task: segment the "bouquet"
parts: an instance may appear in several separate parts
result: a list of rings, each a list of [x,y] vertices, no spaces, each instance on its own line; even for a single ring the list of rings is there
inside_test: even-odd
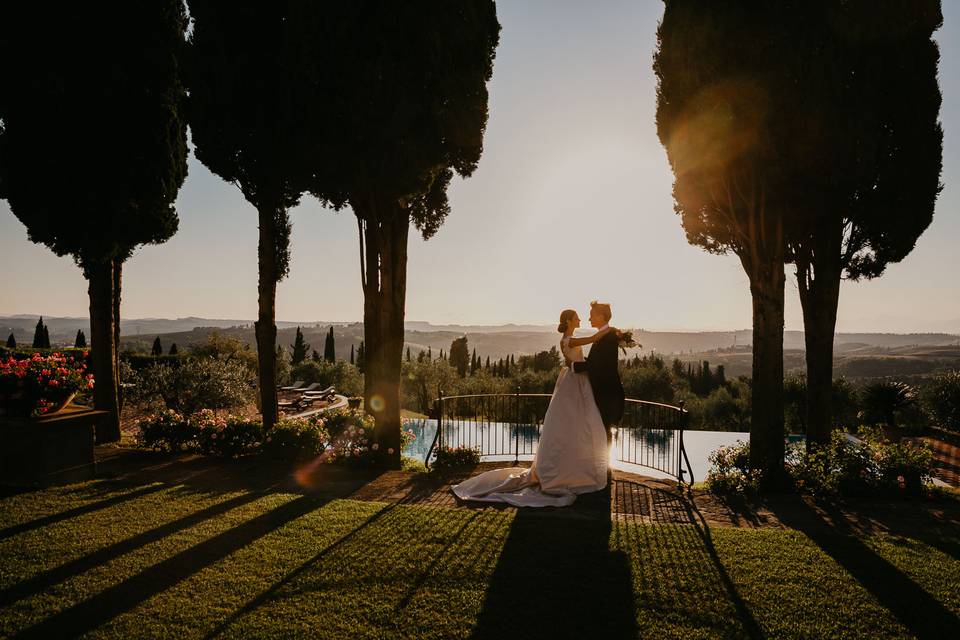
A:
[[[618,333],[618,345],[626,356],[626,349],[631,348],[637,348],[642,346],[634,340],[632,331],[622,331]]]

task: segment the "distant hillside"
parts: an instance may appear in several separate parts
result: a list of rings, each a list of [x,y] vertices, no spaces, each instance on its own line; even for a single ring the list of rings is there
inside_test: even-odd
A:
[[[512,354],[527,354],[546,349],[557,344],[558,336],[553,326],[523,325],[435,325],[422,321],[410,321],[406,323],[405,341],[413,354],[430,349],[437,355],[441,349],[447,350],[455,338],[466,334],[470,345],[481,357],[495,359]],[[215,319],[189,317],[173,319],[149,318],[122,320],[121,325],[121,345],[123,349],[149,350],[155,337],[159,335],[166,351],[174,341],[180,349],[204,342],[215,329],[254,345],[253,321],[241,319]],[[635,331],[635,338],[642,344],[643,352],[653,351],[667,355],[675,354],[693,360],[720,350],[738,371],[745,356],[748,371],[751,336],[750,330],[722,332],[654,332],[642,330]],[[887,350],[950,346],[958,344],[958,336],[944,333],[893,334],[881,333],[841,333],[836,336],[836,351],[844,360],[864,357],[879,358]],[[351,344],[356,346],[363,338],[363,325],[358,322],[304,322],[278,321],[278,342],[284,345],[292,345],[297,325],[302,328],[307,341],[322,354],[326,331],[333,325],[338,357],[348,358]],[[77,329],[83,328],[89,338],[88,320],[83,317],[51,317],[43,319],[49,328],[52,343],[56,345],[72,345]],[[20,315],[0,318],[0,340],[12,332],[20,344],[30,344],[38,316]],[[784,340],[788,369],[794,366],[793,357],[802,367],[803,331],[786,331]]]
[[[843,344],[834,349],[834,376],[853,380],[883,377],[893,377],[902,378],[927,376],[947,370],[960,370],[960,347],[955,345],[933,346],[903,346],[887,348],[860,344],[848,348]],[[727,377],[733,377],[751,374],[752,360],[751,349],[726,349],[682,354],[678,356],[682,361],[691,362],[708,361],[712,367],[723,364]],[[784,370],[787,375],[805,372],[804,351],[797,349],[784,349]]]

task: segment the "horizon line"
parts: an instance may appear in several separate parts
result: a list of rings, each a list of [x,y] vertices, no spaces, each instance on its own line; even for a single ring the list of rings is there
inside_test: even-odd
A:
[[[420,323],[435,327],[487,327],[492,328],[515,327],[534,327],[553,331],[551,324],[540,324],[532,322],[514,322],[465,324],[461,322],[442,322],[434,323],[434,321],[406,319],[405,323]],[[237,322],[231,326],[252,325],[255,319],[231,318],[211,318],[200,316],[189,315],[172,318],[168,317],[151,316],[131,318],[121,318],[121,322],[152,321],[180,321],[189,319]],[[630,329],[650,333],[751,333],[753,328],[724,329],[702,328],[697,329],[659,328],[649,328],[637,326],[626,326]],[[864,330],[834,331],[835,335],[849,334],[926,335],[937,334],[956,337],[960,337],[960,331],[956,332],[928,330],[892,331]],[[346,325],[363,324],[363,320],[322,320],[298,321],[275,319],[276,323],[294,324],[302,326],[323,325]],[[55,319],[84,320],[89,321],[89,315],[49,315],[20,313],[18,314],[0,314],[0,318],[12,318],[37,319],[45,317]],[[797,329],[785,327],[784,332],[803,332],[803,328]],[[199,324],[191,329],[205,326]]]

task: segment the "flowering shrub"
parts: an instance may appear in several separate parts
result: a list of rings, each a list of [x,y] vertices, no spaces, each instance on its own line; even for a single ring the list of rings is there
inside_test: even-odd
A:
[[[711,466],[706,478],[706,484],[711,491],[719,495],[746,494],[755,492],[759,486],[760,474],[749,467],[749,443],[738,441],[733,445],[720,447],[707,456]]]
[[[902,491],[912,495],[921,493],[924,485],[930,481],[933,461],[932,453],[926,446],[907,443],[892,444],[885,442],[881,430],[876,428],[861,428],[861,441],[852,441],[838,431],[833,432],[829,444],[801,457],[790,466],[790,472],[800,489],[817,494],[836,495],[896,494]]]
[[[401,428],[401,452],[407,448],[416,440],[416,435],[414,431],[410,427]],[[403,420],[402,423],[404,426],[408,424],[408,420]]]
[[[86,372],[86,366],[82,359],[56,352],[46,356],[36,353],[28,358],[18,359],[12,356],[0,361],[0,412],[16,415],[41,415],[48,412],[73,394],[84,389],[92,389],[94,384],[93,375]]]
[[[883,437],[882,429],[861,427],[861,440],[850,439],[840,431],[833,431],[829,444],[808,452],[802,444],[788,445],[786,452],[786,469],[799,490],[817,495],[918,495],[930,481],[933,463],[932,453],[926,445],[908,443],[887,443]],[[749,468],[749,443],[739,442],[731,447],[722,447],[709,455],[711,466],[706,482],[711,491],[720,494],[750,493],[757,491],[759,476]]]
[[[348,409],[341,409],[325,414],[324,422],[329,435],[329,454],[326,460],[331,463],[335,462],[359,464],[373,463],[377,445],[373,444],[374,426],[373,418],[358,410]]]
[[[477,465],[480,461],[480,451],[475,448],[470,448],[463,446],[454,448],[446,447],[439,447],[435,452],[435,458],[431,468],[438,471],[443,470]]]
[[[250,420],[245,418],[232,416],[226,418],[218,416],[211,409],[203,409],[191,415],[187,420],[196,434],[198,444],[203,454],[233,457],[248,453],[260,443],[262,434],[261,423],[259,419]]]
[[[284,459],[307,459],[316,457],[323,453],[329,440],[329,436],[323,419],[318,413],[308,417],[300,418],[292,418],[279,421],[265,435],[262,446],[263,452],[274,457]]]
[[[138,423],[138,443],[144,447],[164,451],[179,451],[197,442],[198,428],[177,412],[169,409],[141,419]]]
[[[202,416],[203,425],[197,427],[199,445],[203,453],[217,455],[225,457],[234,457],[253,452],[260,444],[263,437],[262,425],[260,419],[249,419],[237,416],[232,416],[224,420],[215,416]],[[208,412],[212,414],[211,410],[203,410],[194,416]]]

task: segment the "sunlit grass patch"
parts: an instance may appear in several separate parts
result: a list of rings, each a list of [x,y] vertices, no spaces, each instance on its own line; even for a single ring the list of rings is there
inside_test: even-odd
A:
[[[95,637],[403,637],[444,638],[598,634],[607,637],[838,637],[885,638],[931,635],[956,622],[960,606],[960,543],[950,539],[925,541],[889,536],[809,536],[794,530],[707,529],[689,525],[644,525],[531,511],[472,510],[349,500],[329,501],[292,493],[203,492],[184,486],[153,485],[130,487],[98,482],[0,498],[0,636],[47,637],[64,632]]]

